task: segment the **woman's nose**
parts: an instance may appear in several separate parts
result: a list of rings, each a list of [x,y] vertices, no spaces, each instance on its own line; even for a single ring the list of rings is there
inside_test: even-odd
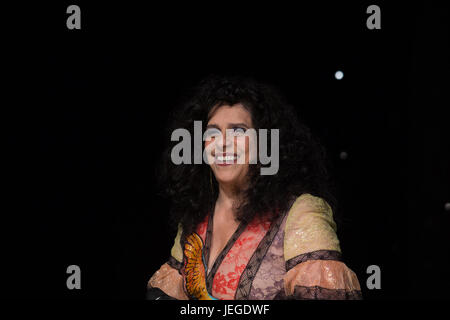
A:
[[[217,139],[216,140],[217,147],[220,149],[222,149],[226,150],[226,148],[228,148],[232,146],[233,142],[233,136],[231,135],[227,136],[225,132],[222,132],[222,134],[221,138]]]

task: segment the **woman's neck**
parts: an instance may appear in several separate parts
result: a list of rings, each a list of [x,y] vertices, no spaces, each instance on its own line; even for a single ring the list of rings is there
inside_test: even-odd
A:
[[[227,210],[232,210],[232,209],[237,207],[239,204],[241,200],[241,194],[242,190],[233,185],[229,185],[219,184],[219,192],[216,204],[220,207]]]
[[[232,208],[238,199],[237,193],[233,187],[231,186],[224,186],[219,184],[219,192],[217,200],[217,204],[221,206],[221,207]]]
[[[231,223],[232,221],[236,221],[235,210],[239,200],[238,194],[235,189],[227,186],[219,185],[219,193],[216,202],[214,217],[215,221],[222,221],[221,224],[227,223]]]

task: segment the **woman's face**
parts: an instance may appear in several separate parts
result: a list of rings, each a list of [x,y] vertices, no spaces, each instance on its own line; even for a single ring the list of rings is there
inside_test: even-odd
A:
[[[219,184],[233,185],[240,188],[245,181],[249,166],[249,137],[244,134],[247,129],[253,128],[251,114],[240,103],[233,106],[224,105],[214,110],[206,128],[206,136],[210,137],[210,141],[206,140],[204,145],[208,155],[208,162]],[[216,136],[220,131],[221,137]]]

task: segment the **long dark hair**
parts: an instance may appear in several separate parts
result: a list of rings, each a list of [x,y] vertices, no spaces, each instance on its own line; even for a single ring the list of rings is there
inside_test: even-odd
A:
[[[207,122],[210,111],[216,106],[242,104],[251,114],[255,129],[279,129],[279,171],[274,175],[260,175],[260,165],[250,165],[249,174],[250,187],[243,194],[244,201],[235,212],[238,221],[248,222],[258,216],[275,219],[279,213],[289,209],[292,198],[307,193],[321,197],[328,202],[334,210],[336,201],[329,190],[329,180],[325,163],[325,150],[312,135],[309,128],[300,121],[293,107],[286,102],[284,98],[275,87],[247,77],[235,76],[209,76],[192,89],[186,99],[174,112],[171,118],[171,124],[168,128],[170,133],[177,128],[187,129],[193,137],[194,121]],[[171,200],[171,220],[173,225],[181,224],[185,235],[190,234],[214,207],[218,194],[218,187],[208,164],[188,164],[174,165],[171,160],[171,149],[177,142],[170,142],[170,135],[167,141],[169,141],[161,162],[160,181],[162,194]]]

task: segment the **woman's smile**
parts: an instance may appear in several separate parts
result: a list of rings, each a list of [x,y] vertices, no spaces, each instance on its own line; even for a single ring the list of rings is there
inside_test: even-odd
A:
[[[219,166],[229,166],[235,164],[237,164],[237,161],[239,157],[236,153],[223,153],[221,154],[216,154],[215,157],[215,164]]]

